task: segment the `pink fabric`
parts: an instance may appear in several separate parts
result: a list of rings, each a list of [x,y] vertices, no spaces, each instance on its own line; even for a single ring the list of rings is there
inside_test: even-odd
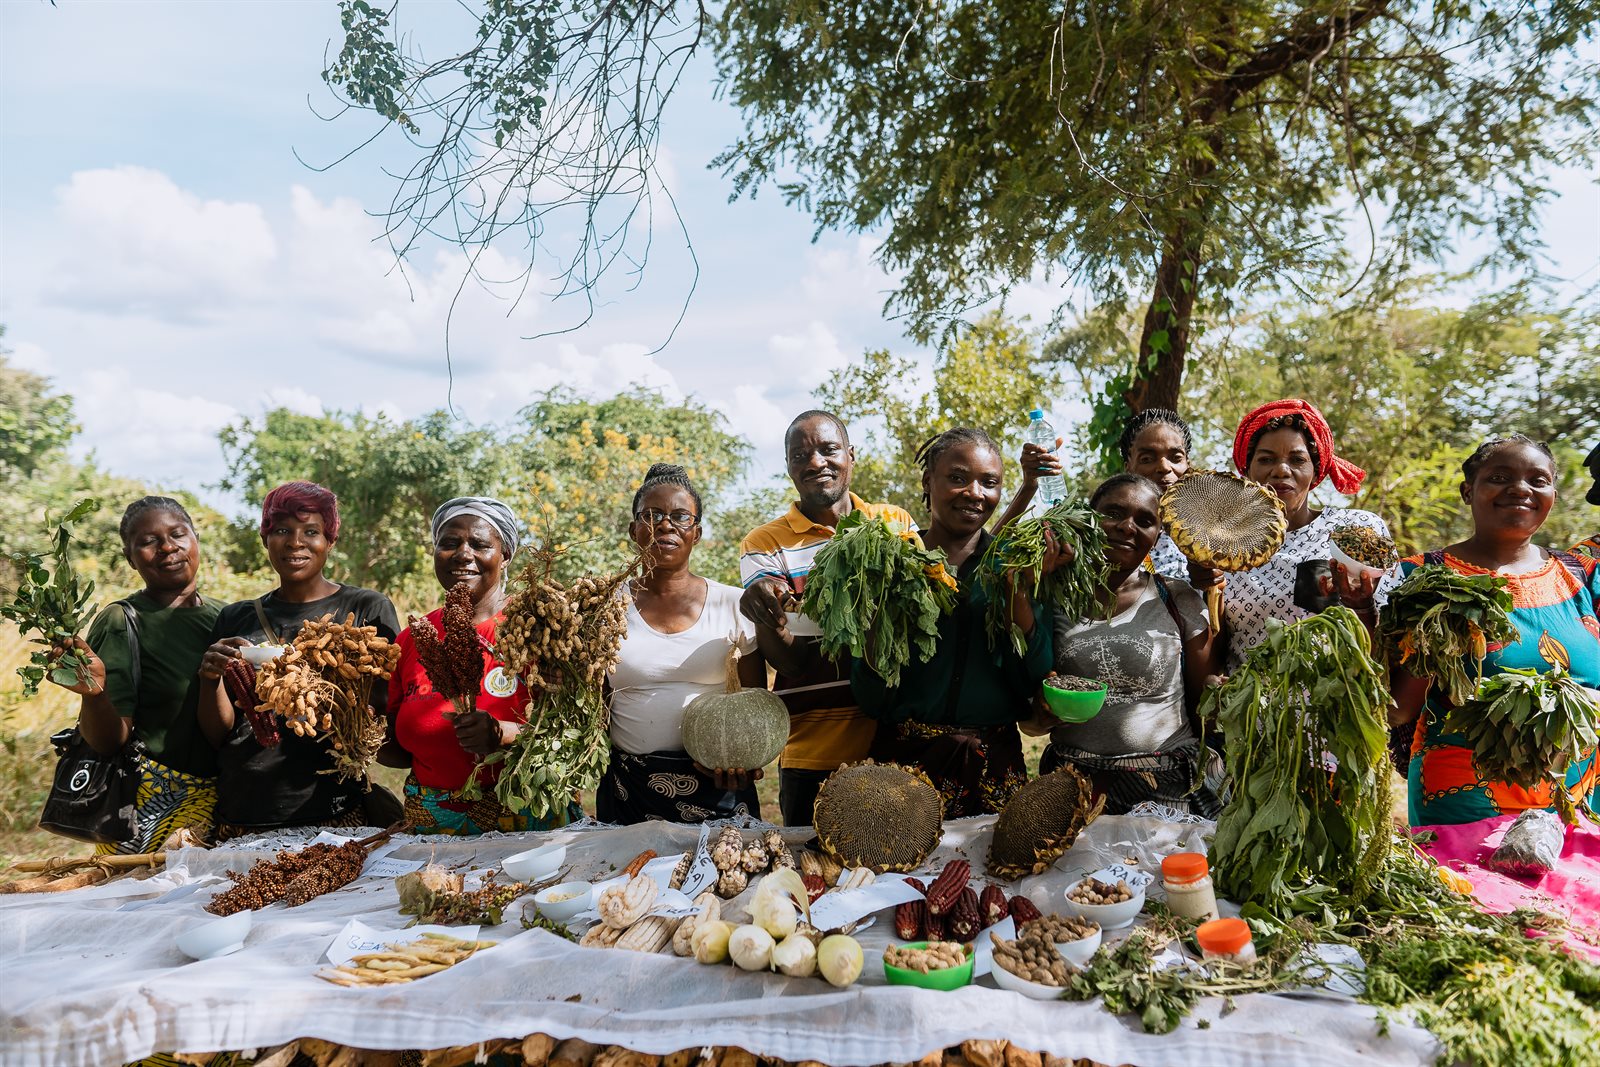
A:
[[[1532,882],[1491,871],[1481,866],[1499,844],[1507,827],[1516,819],[1512,814],[1470,823],[1415,827],[1414,834],[1430,833],[1437,835],[1430,843],[1417,842],[1420,849],[1442,865],[1467,877],[1473,883],[1474,895],[1488,912],[1505,913],[1519,907],[1528,907],[1566,918],[1577,930],[1566,935],[1567,944],[1600,962],[1600,829],[1580,817],[1580,824],[1567,830],[1566,841],[1554,871]]]

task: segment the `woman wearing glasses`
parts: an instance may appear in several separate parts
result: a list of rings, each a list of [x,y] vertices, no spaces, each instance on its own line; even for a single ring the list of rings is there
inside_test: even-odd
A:
[[[703,578],[690,570],[691,554],[701,538],[701,501],[680,465],[654,464],[634,497],[630,537],[650,559],[650,572],[631,584],[626,633],[610,685],[611,762],[596,794],[597,817],[602,821],[629,824],[651,819],[689,823],[746,813],[760,817],[754,782],[762,776],[761,769],[711,769],[700,767],[683,750],[680,730],[684,709],[694,697],[723,688],[729,644],[738,645],[740,682],[747,687],[765,687],[765,666],[756,647],[754,626],[739,613],[740,589]]]

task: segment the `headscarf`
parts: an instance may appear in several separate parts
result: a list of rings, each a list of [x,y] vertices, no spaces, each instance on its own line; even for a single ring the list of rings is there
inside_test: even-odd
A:
[[[520,545],[520,536],[515,515],[507,505],[493,498],[476,496],[454,498],[443,503],[434,512],[431,522],[431,538],[436,545],[445,525],[453,519],[463,514],[475,515],[489,522],[496,530],[502,542],[506,558],[509,559],[515,555]]]
[[[323,521],[323,532],[330,543],[336,541],[340,530],[340,518],[336,494],[322,485],[307,481],[291,481],[278,486],[267,494],[262,503],[260,533],[265,538],[275,522],[287,517],[297,517],[304,514],[318,514]]]
[[[1321,412],[1309,402],[1294,397],[1268,403],[1255,408],[1242,419],[1237,429],[1233,445],[1233,460],[1241,474],[1247,471],[1252,440],[1270,420],[1295,415],[1302,421],[1314,444],[1316,466],[1313,487],[1330,476],[1335,489],[1346,496],[1355,495],[1367,473],[1362,469],[1336,455],[1330,427]]]

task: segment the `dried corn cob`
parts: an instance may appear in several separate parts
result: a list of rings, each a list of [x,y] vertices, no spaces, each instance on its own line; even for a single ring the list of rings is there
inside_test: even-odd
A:
[[[670,945],[674,934],[682,919],[663,916],[647,916],[630,926],[614,946],[621,949],[653,953],[658,952]]]

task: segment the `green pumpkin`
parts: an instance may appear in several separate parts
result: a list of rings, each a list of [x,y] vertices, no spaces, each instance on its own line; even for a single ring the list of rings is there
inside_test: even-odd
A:
[[[766,689],[737,688],[731,691],[707,693],[694,698],[685,709],[682,725],[683,746],[689,756],[705,768],[747,770],[765,767],[780,754],[789,737],[789,713],[781,699]]]

